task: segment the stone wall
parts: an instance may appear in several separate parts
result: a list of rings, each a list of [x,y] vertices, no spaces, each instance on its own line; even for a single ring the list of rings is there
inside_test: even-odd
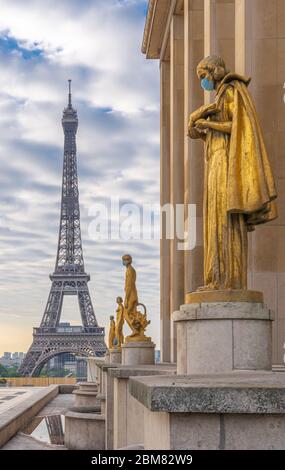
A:
[[[183,3],[177,2],[161,2],[153,21],[145,31],[144,50],[148,58],[160,59],[161,75],[161,203],[175,203],[196,204],[197,226],[197,244],[194,250],[183,253],[177,249],[177,240],[169,241],[162,239],[161,244],[161,345],[163,361],[176,360],[176,334],[171,315],[184,301],[184,293],[195,289],[203,283],[202,187],[203,177],[203,143],[191,141],[186,137],[188,118],[191,111],[211,98],[209,93],[203,94],[196,76],[196,65],[202,57],[211,54],[218,54],[224,57],[230,69],[253,77],[250,87],[259,114],[277,184],[279,216],[277,220],[256,229],[249,239],[249,288],[263,291],[266,303],[276,314],[273,330],[273,364],[283,364],[285,336],[285,257],[284,253],[285,227],[285,166],[284,161],[285,137],[285,88],[285,0],[187,0]],[[187,227],[187,211],[185,211],[185,226]]]

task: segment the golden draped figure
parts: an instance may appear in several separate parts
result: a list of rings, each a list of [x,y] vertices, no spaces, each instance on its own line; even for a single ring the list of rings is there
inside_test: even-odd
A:
[[[145,330],[148,325],[151,322],[147,320],[146,309],[143,304],[138,303],[138,298],[136,286],[136,272],[132,265],[132,257],[129,255],[124,255],[122,258],[123,263],[126,268],[125,287],[124,315],[125,320],[132,331],[131,335],[125,339],[126,342],[143,341],[150,341],[151,338],[145,336]],[[137,308],[140,304],[144,309],[144,313],[141,313]]]
[[[124,322],[124,309],[123,300],[121,297],[117,297],[116,301],[117,301],[118,306],[116,310],[115,334],[115,336],[117,340],[117,345],[118,349],[121,349],[121,346],[124,342],[123,328]]]
[[[109,350],[115,349],[114,348],[115,332],[115,323],[114,316],[110,316],[109,334],[108,339],[108,346]]]
[[[254,104],[248,90],[250,79],[228,71],[223,60],[216,56],[210,56],[201,61],[196,69],[203,88],[208,91],[215,90],[216,95],[214,104],[203,106],[190,115],[189,126],[189,137],[193,139],[202,139],[205,143],[204,204],[204,284],[199,290],[247,289],[247,232],[254,230],[255,226],[272,220],[277,217],[277,208],[274,200],[277,195],[263,136]]]

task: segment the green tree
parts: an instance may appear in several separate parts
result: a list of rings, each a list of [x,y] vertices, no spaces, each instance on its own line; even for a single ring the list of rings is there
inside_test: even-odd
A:
[[[8,373],[8,377],[18,377],[21,375],[18,372],[18,366],[14,366],[7,368]]]
[[[1,363],[0,365],[0,377],[7,377],[8,375],[8,371],[6,367],[4,367]]]

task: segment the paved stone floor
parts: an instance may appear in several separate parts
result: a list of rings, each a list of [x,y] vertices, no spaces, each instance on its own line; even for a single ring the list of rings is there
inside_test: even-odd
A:
[[[39,387],[33,387],[29,388],[23,387],[0,387],[0,414],[16,406],[21,402],[29,397],[40,389]]]
[[[61,446],[54,446],[46,444],[43,442],[38,441],[32,437],[19,432],[16,436],[15,436],[4,446],[3,446],[1,450],[65,450],[65,447]]]
[[[25,434],[21,431],[16,434],[1,450],[66,450],[65,446],[55,446],[39,440],[31,436]],[[51,415],[64,415],[68,408],[74,407],[74,395],[70,394],[59,394],[44,407],[38,414],[35,418],[45,417]],[[17,406],[17,400],[21,399],[24,395],[15,395],[15,390],[18,391],[23,390],[18,388],[11,391],[10,395],[11,399],[7,400],[12,406]],[[33,386],[33,389],[24,392],[31,392],[36,389]],[[26,393],[25,397],[27,397]],[[1,410],[1,403],[0,408]]]
[[[38,416],[45,416],[54,414],[55,415],[65,414],[66,410],[74,406],[74,395],[72,394],[58,394],[55,398],[48,403],[38,414]]]

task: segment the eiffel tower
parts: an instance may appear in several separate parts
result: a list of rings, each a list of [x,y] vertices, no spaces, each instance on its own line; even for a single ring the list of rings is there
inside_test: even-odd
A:
[[[44,364],[57,355],[63,353],[72,353],[85,356],[103,356],[106,350],[104,339],[104,328],[99,327],[95,315],[87,283],[91,277],[85,272],[81,239],[79,197],[77,169],[76,142],[76,134],[78,127],[78,119],[76,110],[72,107],[71,92],[71,80],[69,80],[69,88],[68,105],[63,112],[62,124],[64,132],[64,151],[62,189],[61,212],[58,245],[55,270],[50,276],[52,284],[44,314],[39,328],[34,328],[33,335],[33,342],[19,370],[20,374],[24,376],[38,376]],[[60,323],[64,295],[77,295],[82,322],[82,326],[68,326]]]

